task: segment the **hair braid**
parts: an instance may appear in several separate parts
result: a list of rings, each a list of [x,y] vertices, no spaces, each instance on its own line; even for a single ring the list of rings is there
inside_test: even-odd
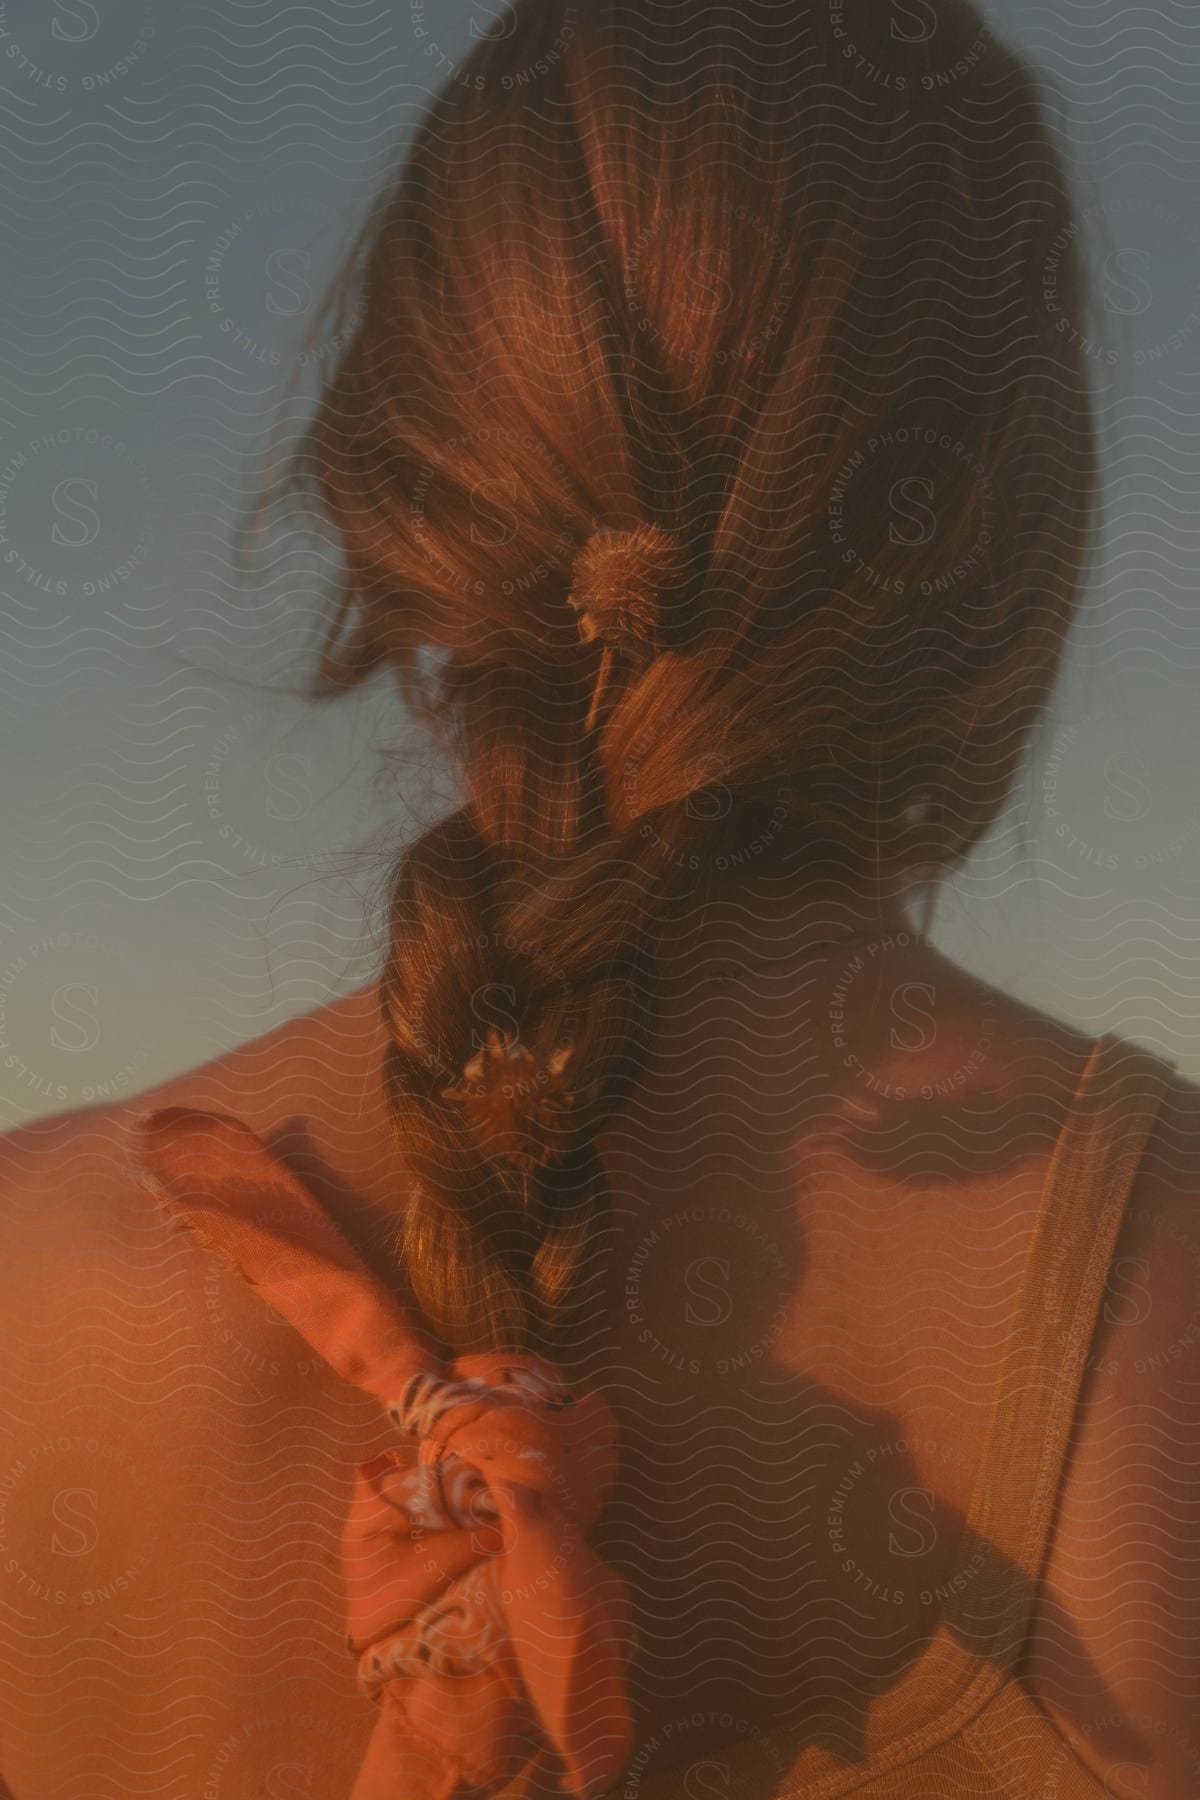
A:
[[[417,1297],[446,1340],[457,1347],[552,1350],[571,1315],[586,1254],[606,1210],[606,1181],[594,1136],[626,1095],[654,1023],[653,918],[670,896],[671,882],[615,832],[538,869],[486,842],[467,807],[430,829],[404,853],[391,893],[392,950],[381,986],[381,1005],[391,1034],[384,1079],[394,1129],[413,1180],[404,1215],[403,1248]]]
[[[345,564],[321,673],[330,690],[389,666],[407,698],[445,731],[461,779],[460,808],[405,851],[395,877],[382,1004],[390,1035],[385,1091],[412,1182],[402,1233],[412,1283],[430,1318],[458,1349],[548,1347],[568,1320],[609,1201],[595,1140],[636,1081],[655,1022],[661,931],[715,869],[777,852],[782,812],[790,862],[871,882],[899,868],[952,869],[998,817],[1058,669],[1093,525],[1097,460],[1084,330],[1083,246],[1034,80],[983,25],[973,0],[940,5],[936,46],[894,38],[886,8],[860,8],[851,60],[837,12],[812,0],[695,0],[682,57],[679,12],[623,0],[515,0],[502,32],[481,39],[436,103],[376,214],[356,320],[293,466],[333,524]],[[864,87],[861,67],[894,68],[895,83]]]

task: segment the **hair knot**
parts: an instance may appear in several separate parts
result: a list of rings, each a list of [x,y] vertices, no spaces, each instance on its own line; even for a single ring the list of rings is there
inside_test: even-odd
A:
[[[654,524],[642,523],[628,530],[600,528],[585,542],[573,565],[569,603],[579,612],[580,635],[587,643],[597,639],[619,650],[652,648],[660,620],[658,600],[661,592],[680,578],[681,546],[675,535]]]
[[[459,1084],[442,1090],[442,1098],[462,1106],[477,1142],[488,1157],[528,1173],[563,1159],[572,1139],[573,1111],[585,1096],[568,1086],[567,1068],[574,1046],[560,1047],[542,1062],[519,1040],[508,1038],[492,1027],[483,1046],[464,1065]]]
[[[577,611],[580,636],[585,643],[601,642],[603,658],[586,725],[590,730],[597,716],[618,656],[648,662],[656,652],[661,618],[659,600],[663,590],[679,584],[683,571],[683,548],[676,534],[644,521],[630,529],[599,528],[584,544],[573,564],[568,603]]]

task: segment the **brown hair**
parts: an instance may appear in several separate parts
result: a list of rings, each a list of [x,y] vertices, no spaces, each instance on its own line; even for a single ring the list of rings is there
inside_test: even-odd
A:
[[[439,95],[366,228],[354,328],[294,464],[336,532],[345,567],[319,680],[330,691],[388,664],[461,773],[461,805],[406,849],[395,875],[382,1003],[390,1032],[385,1091],[411,1178],[403,1238],[417,1298],[456,1348],[551,1349],[566,1320],[607,1199],[594,1138],[635,1080],[654,1025],[655,934],[717,869],[779,855],[823,872],[955,866],[997,816],[1054,679],[1080,580],[1097,482],[1093,422],[1078,321],[1082,302],[1068,187],[1030,75],[966,0],[904,9],[907,37],[874,0],[691,0],[646,8],[641,0],[518,0]],[[625,599],[625,638],[599,622],[607,589]],[[719,771],[722,805],[700,804]]]

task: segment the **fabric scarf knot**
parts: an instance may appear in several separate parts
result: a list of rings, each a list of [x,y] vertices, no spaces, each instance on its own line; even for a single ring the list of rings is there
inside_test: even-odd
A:
[[[528,1800],[558,1789],[593,1800],[616,1781],[631,1752],[632,1718],[625,1677],[634,1639],[627,1585],[586,1543],[617,1475],[617,1429],[610,1407],[598,1392],[565,1386],[560,1371],[539,1357],[485,1353],[458,1357],[445,1373],[427,1334],[361,1260],[305,1185],[239,1120],[192,1109],[170,1107],[141,1120],[129,1172],[152,1190],[160,1204],[288,1320],[339,1374],[375,1396],[410,1442],[358,1466],[342,1542],[349,1647],[357,1658],[359,1686],[381,1709],[349,1800],[451,1800],[460,1795]]]

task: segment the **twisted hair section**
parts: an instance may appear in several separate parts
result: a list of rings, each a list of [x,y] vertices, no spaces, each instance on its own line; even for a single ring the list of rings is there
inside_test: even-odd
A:
[[[1083,284],[1067,180],[1031,76],[965,0],[946,0],[932,38],[897,41],[886,8],[821,4],[519,0],[437,100],[368,224],[355,326],[302,445],[296,472],[334,527],[345,570],[319,679],[332,692],[387,666],[456,767],[459,805],[405,850],[395,874],[382,1002],[390,1035],[387,1099],[413,1180],[405,1211],[405,1251],[418,1299],[457,1349],[553,1349],[579,1299],[609,1200],[595,1140],[636,1083],[654,1036],[660,935],[745,851],[849,882],[908,865],[952,869],[996,819],[1056,675],[1093,521],[1097,460],[1085,354],[1057,320],[1082,316]]]

